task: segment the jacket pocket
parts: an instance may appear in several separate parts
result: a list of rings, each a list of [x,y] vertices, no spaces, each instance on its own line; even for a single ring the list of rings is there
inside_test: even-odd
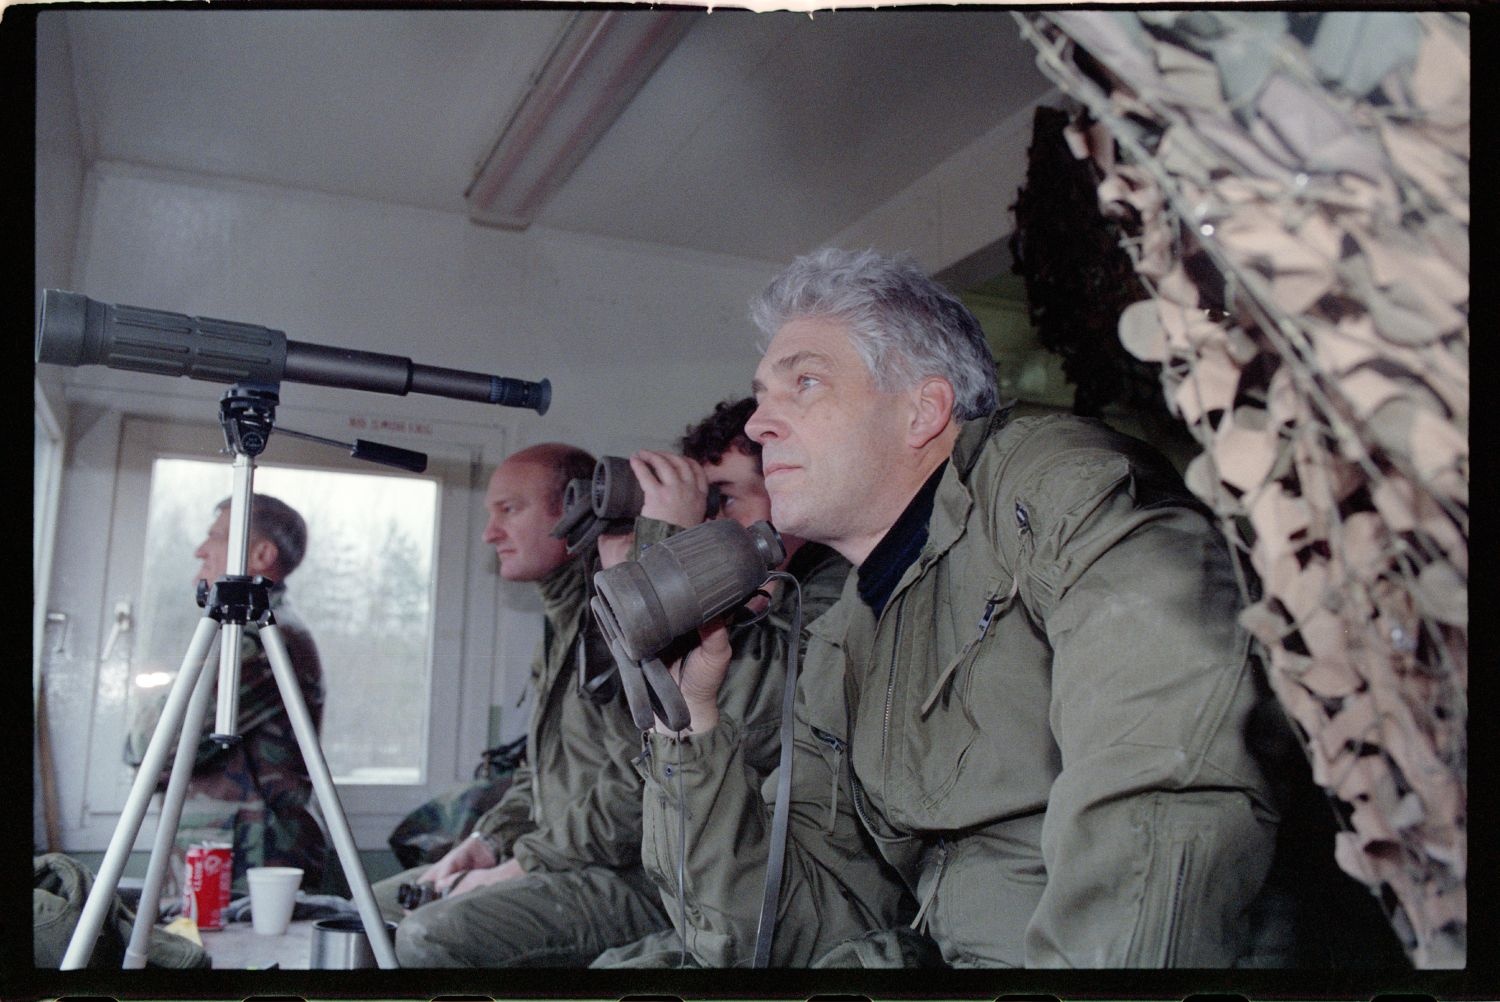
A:
[[[1014,604],[1019,591],[1015,580],[992,586],[970,638],[945,667],[931,687],[919,696],[923,698],[909,724],[920,745],[908,766],[913,777],[920,785],[920,800],[925,809],[933,810],[949,796],[960,775],[965,760],[978,734],[979,724],[973,711],[971,694],[975,669],[992,649],[993,624]],[[999,669],[991,656],[988,660],[991,668]]]
[[[954,668],[955,684],[960,690],[959,695],[940,701],[929,713],[910,723],[913,733],[904,744],[908,746],[906,769],[922,807],[929,811],[937,809],[949,796],[958,780],[977,735],[977,725],[964,697],[967,693],[967,677],[971,672],[978,653],[970,651]]]

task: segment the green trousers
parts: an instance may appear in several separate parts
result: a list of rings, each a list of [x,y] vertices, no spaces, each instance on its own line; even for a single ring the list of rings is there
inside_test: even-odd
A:
[[[94,873],[78,861],[60,852],[34,856],[33,921],[34,967],[55,969],[60,967],[95,881]],[[136,915],[116,894],[110,903],[87,965],[91,969],[116,969],[120,967],[136,921]],[[158,928],[152,928],[148,942],[146,962],[150,968],[208,968],[211,962],[202,947],[188,939]]]
[[[397,891],[401,883],[413,881],[429,868],[422,865],[373,884],[375,898],[384,916],[398,922],[395,940],[396,957],[403,968],[478,967],[585,967],[604,951],[626,944],[669,926],[654,886],[639,868],[623,871],[602,867],[530,874],[426,904],[408,914],[397,904]]]

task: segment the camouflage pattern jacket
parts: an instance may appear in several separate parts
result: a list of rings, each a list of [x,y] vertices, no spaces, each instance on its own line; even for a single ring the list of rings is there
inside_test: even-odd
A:
[[[1257,699],[1246,637],[1237,626],[1238,593],[1223,537],[1157,456],[1096,423],[1068,417],[1010,420],[1004,412],[966,424],[937,486],[925,545],[896,583],[878,618],[860,597],[852,574],[840,602],[809,626],[807,664],[798,686],[790,834],[772,965],[829,964],[832,949],[894,924],[907,893],[921,903],[917,918],[952,966],[1229,967],[1247,942],[1248,911],[1269,867],[1277,822],[1267,781],[1245,744],[1244,724]],[[732,720],[683,741],[652,733],[646,804],[687,798],[687,882],[696,900],[687,947],[706,966],[744,966],[752,956],[775,778],[759,783],[743,763],[743,740]]]
[[[589,575],[595,561],[573,558],[540,582],[545,632],[530,675],[537,698],[527,732],[526,756],[500,801],[476,821],[473,831],[487,837],[500,859],[514,857],[526,872],[569,870],[591,865],[631,870],[640,866],[641,800],[639,780],[628,761],[639,751],[639,739],[622,695],[599,704],[579,692],[579,657],[596,666],[611,657],[587,605]]]
[[[237,732],[243,740],[227,749],[208,739],[214,728],[213,702],[206,714],[176,840],[180,850],[202,841],[230,842],[234,848],[234,885],[244,891],[244,873],[250,866],[296,866],[304,869],[304,889],[318,890],[329,851],[322,829],[308,807],[313,794],[310,778],[256,627],[248,626],[242,636]],[[270,606],[287,648],[304,699],[315,726],[320,724],[324,698],[321,663],[313,637],[290,603],[284,584],[270,591]],[[148,708],[132,729],[129,745],[139,762],[161,709],[160,703]],[[215,673],[215,694],[217,661],[212,659],[204,670]],[[169,774],[165,771],[158,786],[164,788]]]

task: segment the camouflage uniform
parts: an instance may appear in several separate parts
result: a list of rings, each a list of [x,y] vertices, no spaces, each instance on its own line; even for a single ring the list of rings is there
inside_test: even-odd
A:
[[[178,852],[203,841],[228,842],[234,847],[233,879],[235,893],[246,893],[245,871],[254,866],[294,866],[304,869],[303,889],[320,889],[329,849],[322,829],[309,808],[312,792],[311,781],[256,626],[247,626],[242,636],[237,732],[242,741],[227,749],[208,739],[215,722],[212,701],[206,714],[175,842]],[[314,639],[289,602],[284,584],[271,588],[270,604],[315,727],[320,724],[324,698],[321,666]],[[146,707],[132,728],[126,758],[138,765],[163,706],[161,701]],[[217,660],[211,660],[204,670],[215,673],[212,684],[216,693]],[[164,771],[158,787],[165,789],[168,773]]]
[[[468,836],[479,818],[497,803],[511,784],[514,772],[525,756],[525,736],[514,741],[485,751],[472,781],[445,792],[421,805],[406,816],[391,833],[388,841],[400,864],[408,868],[437,862],[460,840]]]
[[[524,872],[520,877],[470,890],[405,913],[395,899],[398,886],[417,879],[428,867],[419,866],[377,883],[373,889],[384,914],[397,921],[396,954],[403,967],[583,966],[606,948],[633,941],[667,923],[640,860],[641,784],[631,762],[641,743],[622,697],[598,703],[579,695],[579,650],[596,669],[610,657],[587,606],[589,562],[570,560],[539,582],[543,603],[545,635],[531,672],[537,698],[527,734],[527,761],[518,768],[502,799],[475,822],[474,833],[487,838],[499,861],[514,857]]]

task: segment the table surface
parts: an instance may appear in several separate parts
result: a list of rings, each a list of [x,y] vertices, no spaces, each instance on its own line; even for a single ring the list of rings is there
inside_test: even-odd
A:
[[[275,936],[256,933],[251,922],[229,922],[221,930],[200,930],[199,935],[215,969],[309,969],[313,920],[292,921],[286,932]]]

